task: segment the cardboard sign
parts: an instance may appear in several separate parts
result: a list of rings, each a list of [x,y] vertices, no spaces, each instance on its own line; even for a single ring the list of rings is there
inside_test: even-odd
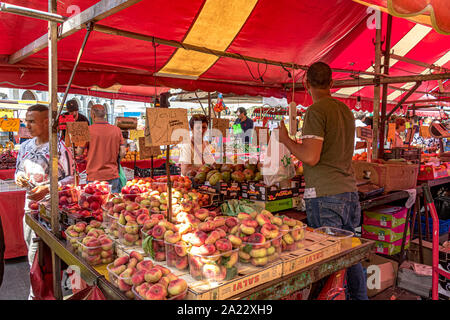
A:
[[[420,136],[426,139],[431,138],[429,131],[429,126],[420,126],[419,133],[420,131]]]
[[[371,129],[366,127],[357,127],[356,129],[357,133],[357,137],[364,140],[372,140],[373,136],[373,133]]]
[[[130,130],[129,133],[129,139],[132,140],[136,140],[141,137],[142,137],[146,136],[144,134],[144,130]]]
[[[146,111],[147,118],[146,119],[145,142],[146,146],[156,146],[177,144],[183,141],[183,137],[179,131],[180,135],[172,137],[175,130],[181,129],[185,131],[185,134],[189,135],[189,129],[186,109],[156,108],[147,108]]]
[[[125,130],[132,129],[136,129],[137,127],[137,118],[135,117],[116,117],[116,124],[114,124],[120,128],[120,129]]]
[[[67,125],[67,132],[66,137],[67,135],[70,139],[71,143],[75,144],[75,146],[83,146],[87,143],[86,142],[90,141],[89,128],[89,126],[87,122],[68,122]]]
[[[10,118],[6,119],[4,118],[0,118],[0,129],[4,132],[18,132],[20,127],[20,119],[16,118]]]
[[[221,131],[223,137],[226,137],[226,134],[229,127],[229,121],[228,119],[212,118],[212,127],[213,129],[217,129]]]
[[[395,142],[395,137],[396,127],[395,123],[389,123],[388,130],[387,141]]]
[[[145,145],[145,137],[139,137],[139,155],[141,160],[151,158],[151,156],[157,157],[158,156],[161,154],[161,150],[159,146],[150,146],[150,147]]]

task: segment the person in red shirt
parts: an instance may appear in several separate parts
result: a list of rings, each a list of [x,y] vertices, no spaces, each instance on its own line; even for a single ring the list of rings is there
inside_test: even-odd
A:
[[[126,149],[124,140],[120,129],[116,126],[110,124],[105,120],[106,111],[103,105],[98,104],[91,107],[91,116],[93,123],[89,127],[90,140],[85,147],[81,147],[76,151],[80,156],[87,148],[87,182],[100,181],[107,181],[111,186],[111,192],[116,193],[120,192],[119,166],[120,160],[126,155]]]

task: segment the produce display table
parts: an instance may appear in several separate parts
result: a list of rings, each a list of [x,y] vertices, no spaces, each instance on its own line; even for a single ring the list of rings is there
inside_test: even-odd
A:
[[[23,233],[23,220],[25,200],[25,191],[8,191],[6,192],[0,192],[0,214],[4,233],[6,250],[5,251],[5,259],[9,259],[24,256],[26,256],[28,252]]]
[[[151,168],[151,160],[149,159],[145,160],[136,160],[136,166],[143,169],[147,169]],[[165,164],[166,160],[164,159],[155,159],[153,160],[154,166],[154,168],[157,168]],[[135,165],[134,161],[122,161],[121,164],[122,167],[126,167],[132,169],[134,169],[134,165]]]
[[[15,169],[3,169],[5,170],[0,170],[0,180],[14,179]]]
[[[339,247],[334,246],[334,251],[321,251],[321,254],[305,255],[305,267],[291,272],[286,273],[286,261],[281,260],[277,264],[277,276],[272,278],[271,280],[227,298],[228,299],[278,299],[309,286],[312,283],[332,274],[337,271],[348,267],[368,258],[371,252],[374,242],[366,239],[360,239],[362,243],[355,247],[344,250],[339,250]],[[96,282],[104,294],[107,299],[119,300],[120,299],[128,299],[113,284],[109,282],[99,269],[89,266],[85,261],[74,254],[66,248],[65,241],[57,238],[46,228],[40,224],[36,218],[28,213],[26,213],[26,221],[46,245],[50,247],[67,265],[76,265],[80,267],[81,277],[89,284]],[[188,294],[189,299],[193,298],[192,294]],[[235,282],[236,285],[236,280],[230,280]]]

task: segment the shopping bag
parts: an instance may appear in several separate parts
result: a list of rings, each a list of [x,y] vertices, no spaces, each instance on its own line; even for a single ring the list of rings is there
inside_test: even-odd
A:
[[[264,160],[262,169],[262,173],[264,178],[264,182],[266,186],[271,186],[280,183],[284,182],[291,179],[295,176],[295,168],[292,161],[291,154],[289,150],[284,144],[280,143],[278,138],[280,130],[276,129],[272,132],[267,149],[264,156]]]
[[[126,179],[125,173],[121,165],[119,163],[119,173],[120,185],[120,189],[125,186],[127,182],[127,177]]]
[[[104,295],[100,289],[96,286],[89,286],[84,289],[76,293],[66,300],[106,300],[105,296]]]
[[[30,284],[32,288],[34,296],[34,300],[55,300],[53,289],[53,285],[52,262],[51,253],[50,249],[46,246],[42,246],[43,250],[43,257],[44,263],[42,267],[39,264],[39,248],[35,255],[34,260],[30,272]]]

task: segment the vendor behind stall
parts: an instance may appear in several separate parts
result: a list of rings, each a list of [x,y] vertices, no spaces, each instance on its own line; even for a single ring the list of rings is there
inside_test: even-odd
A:
[[[87,176],[87,182],[100,181],[107,181],[111,187],[111,192],[116,193],[120,193],[119,164],[121,159],[125,156],[126,152],[125,143],[120,129],[116,126],[110,124],[105,120],[106,112],[104,105],[97,104],[92,106],[91,111],[91,116],[93,123],[89,128],[90,140],[85,147],[79,147],[76,154],[81,155],[87,148],[87,166],[86,170]]]
[[[75,122],[87,122],[89,126],[89,122],[88,118],[83,115],[84,114],[79,113],[79,108],[77,100],[73,99],[72,99],[68,101],[67,100],[66,106],[67,112],[62,114],[65,115],[72,115],[74,119]],[[66,130],[61,130],[61,134],[63,139],[65,139],[65,136]]]
[[[185,143],[181,144],[180,151],[180,155],[179,162],[181,165],[181,175],[187,175],[187,173],[193,169],[197,169],[206,164],[211,164],[215,162],[215,159],[212,153],[212,148],[210,144],[206,141],[204,141],[204,136],[208,129],[208,118],[204,115],[198,114],[194,114],[191,118],[189,122],[191,133],[189,143]],[[196,138],[196,134],[194,131],[194,126],[196,122],[201,124],[201,140],[202,142],[201,146],[196,146],[194,143],[194,138]]]
[[[404,145],[402,137],[399,135],[402,133],[406,130],[406,120],[403,118],[397,118],[395,121],[395,128],[396,126],[395,135],[395,139],[393,142],[392,147],[404,147]]]
[[[306,206],[308,226],[315,228],[326,226],[335,227],[353,232],[360,223],[361,212],[355,179],[352,167],[352,159],[355,135],[355,121],[353,115],[348,106],[338,100],[331,97],[332,77],[332,72],[329,66],[322,62],[316,62],[308,68],[305,88],[312,97],[313,103],[306,112],[302,133],[303,137],[301,145],[290,138],[283,121],[280,125],[279,140],[303,163],[306,186],[304,196]],[[367,300],[367,287],[362,265],[359,263],[347,269],[347,278],[349,298],[357,300]]]
[[[28,209],[28,204],[30,200],[37,201],[43,200],[48,201],[49,197],[50,184],[49,131],[48,106],[37,104],[28,108],[26,115],[26,125],[30,133],[33,138],[22,143],[17,157],[15,177],[15,181],[18,186],[26,188],[27,199],[26,200],[25,209]],[[62,185],[69,184],[74,182],[74,167],[72,154],[68,150],[62,141],[58,145],[58,184]],[[28,249],[28,261],[31,267],[38,247],[38,243],[32,241],[36,236],[33,230],[26,224],[24,215],[23,226],[24,236]],[[30,290],[30,298],[32,298],[32,290]]]

